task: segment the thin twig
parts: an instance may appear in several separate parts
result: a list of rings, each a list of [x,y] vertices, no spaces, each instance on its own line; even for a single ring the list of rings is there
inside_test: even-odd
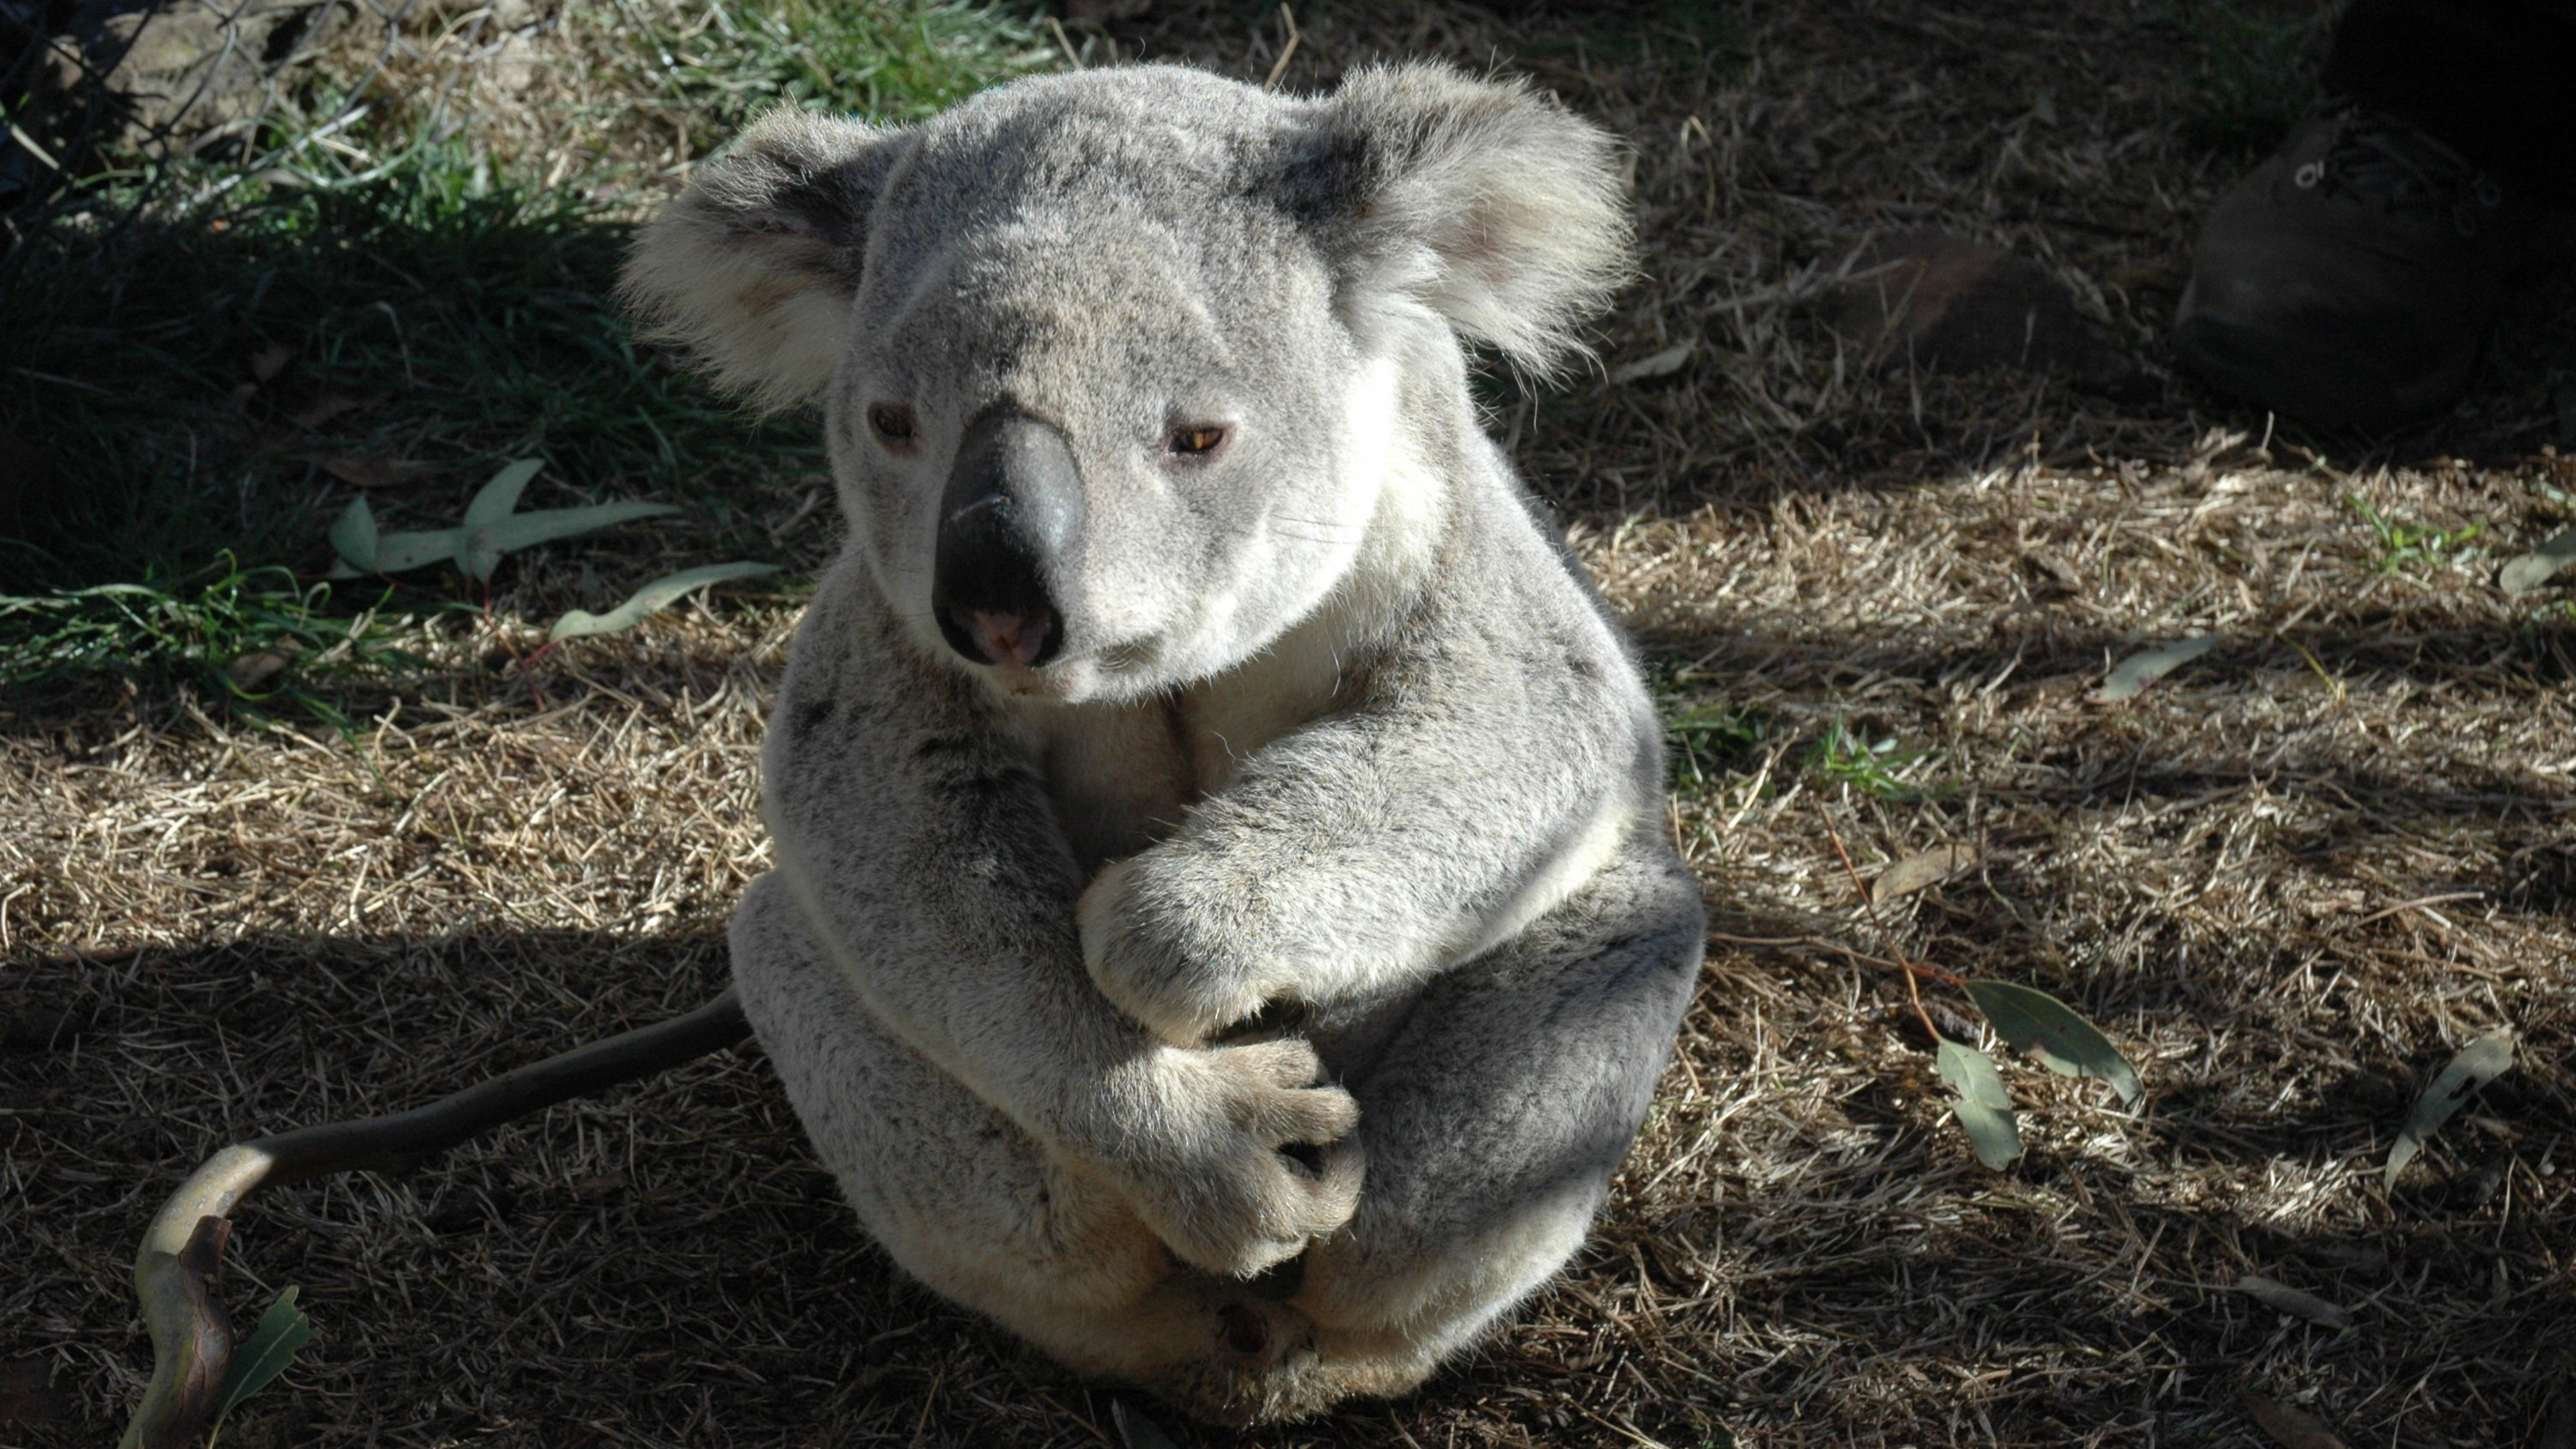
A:
[[[1082,58],[1071,41],[1062,24],[1052,13],[1046,17],[1046,22],[1068,63],[1077,69],[1085,68]]]
[[[1268,72],[1263,84],[1265,90],[1274,89],[1299,47],[1301,35],[1292,10],[1283,0],[1278,10],[1287,31],[1287,39],[1279,55]]]
[[[1918,978],[1926,976],[1952,986],[1964,986],[1964,978],[1913,961],[1876,910],[1873,899],[1861,880],[1829,816],[1820,809],[1819,813],[1835,851],[1874,926],[1880,931],[1904,973],[1912,1006],[1934,1042],[1946,1039],[1928,1013],[1920,994]]]

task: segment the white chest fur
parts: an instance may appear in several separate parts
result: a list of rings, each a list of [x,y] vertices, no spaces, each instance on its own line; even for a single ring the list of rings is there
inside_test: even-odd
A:
[[[1213,680],[1144,701],[1043,707],[1044,769],[1059,817],[1075,853],[1086,870],[1145,848],[1177,829],[1191,802],[1228,784],[1249,755],[1336,707],[1343,681],[1339,649],[1341,630],[1322,618],[1291,633],[1263,655]]]

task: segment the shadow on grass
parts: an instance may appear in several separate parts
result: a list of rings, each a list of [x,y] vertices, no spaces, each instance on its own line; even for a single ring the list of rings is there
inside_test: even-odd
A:
[[[610,296],[632,227],[570,198],[473,186],[470,171],[421,164],[377,181],[332,191],[272,188],[256,203],[136,225],[93,248],[69,225],[43,235],[0,300],[0,335],[12,339],[0,389],[0,689],[41,715],[95,708],[132,685],[158,696],[189,682],[213,704],[337,723],[384,690],[419,683],[423,620],[485,607],[489,593],[455,577],[327,581],[329,522],[360,497],[385,529],[448,527],[483,480],[512,459],[543,459],[529,507],[640,497],[687,504],[685,518],[635,533],[686,565],[778,553],[769,525],[814,491],[824,458],[810,422],[757,423],[635,345]],[[651,572],[586,568],[542,602],[606,607]],[[558,547],[598,558],[599,540]],[[293,665],[260,678],[263,657]]]
[[[301,1442],[364,1425],[423,1440],[544,1426],[650,1443],[804,1442],[823,1423],[837,1442],[902,1442],[935,1413],[946,1442],[1089,1443],[1082,1422],[1105,1423],[1112,1387],[1071,1380],[987,1325],[910,1284],[868,1245],[755,1051],[732,1052],[503,1128],[396,1181],[352,1174],[263,1192],[241,1211],[220,1286],[238,1324],[288,1282],[323,1330],[288,1386],[249,1401],[234,1428],[246,1444]],[[2406,1312],[2410,1280],[2477,1281],[2492,1257],[2546,1251],[2550,1224],[2407,1192],[2398,1219],[2302,1230],[2245,1217],[2226,1200],[2171,1200],[2127,1156],[2043,1146],[1986,1190],[1965,1222],[1953,1188],[1926,1191],[1951,1154],[1882,1080],[1835,1107],[1878,1146],[1857,1159],[1820,1140],[1795,1145],[1818,1161],[1766,1189],[1725,1163],[1713,1202],[1631,1188],[1571,1276],[1572,1318],[1540,1306],[1537,1331],[1505,1334],[1396,1406],[1357,1404],[1303,1429],[1243,1437],[1199,1431],[1156,1409],[1186,1444],[1376,1444],[1505,1398],[1511,1419],[1561,1445],[1636,1443],[1581,1412],[1621,1353],[1623,1313],[1590,1295],[1696,1298],[1722,1273],[1727,1300],[1774,1336],[1874,1334],[1871,1362],[1936,1375],[1971,1345],[1981,1363],[2038,1361],[2069,1346],[2134,1365],[2058,1406],[2073,1426],[2135,1413],[2118,1385],[2178,1373],[2224,1382],[2231,1359],[2283,1351],[2271,1313],[2224,1290],[2237,1261],[2262,1262],[2367,1314]],[[149,1352],[134,1324],[122,1264],[163,1192],[225,1141],[414,1104],[554,1051],[683,1011],[717,990],[725,971],[721,934],[698,926],[666,935],[502,930],[423,939],[273,937],[99,959],[53,957],[0,984],[0,1127],[28,1210],[0,1218],[0,1249],[23,1270],[1,1295],[0,1357],[47,1365],[45,1416],[10,1425],[10,1441],[43,1446],[104,1443],[129,1404]],[[2375,1087],[2363,1113],[2332,1099],[2253,1122],[2226,1115],[2192,1083],[2157,1083],[2152,1157],[2313,1164],[2364,1148],[2403,1106]],[[1740,1361],[1718,1340],[1705,1387],[1658,1396],[1646,1432],[1689,1445],[1753,1407],[1772,1414],[1817,1389],[1797,1360]],[[2423,1324],[2447,1346],[2573,1322],[2565,1296],[2541,1295],[2505,1315]],[[2544,1088],[2486,1106],[2536,1141],[2571,1131],[2567,1102]],[[2118,1201],[2129,1238],[2067,1236],[2048,1203]],[[1804,1205],[1847,1226],[1838,1240],[1788,1226]],[[2030,1284],[2033,1263],[2052,1290],[1995,1298],[1994,1282]],[[1696,1031],[1727,1009],[1712,985],[1694,1014]],[[2209,988],[2250,999],[2261,981],[2211,978]],[[1736,913],[1720,930],[1774,930],[1784,923]]]
[[[43,236],[0,301],[0,333],[13,339],[0,387],[0,533],[0,572],[21,592],[118,582],[178,583],[244,566],[319,567],[327,521],[362,491],[387,527],[450,522],[470,489],[505,461],[544,458],[539,494],[559,489],[583,499],[673,493],[732,512],[745,485],[821,466],[811,428],[759,427],[635,349],[609,295],[632,228],[566,197],[475,185],[472,171],[421,165],[364,185],[315,192],[276,187],[251,204],[140,224],[98,246],[67,224]]]

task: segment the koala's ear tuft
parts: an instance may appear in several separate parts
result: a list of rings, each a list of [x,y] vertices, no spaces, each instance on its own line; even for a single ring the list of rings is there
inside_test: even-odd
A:
[[[1289,206],[1315,231],[1344,273],[1344,315],[1364,329],[1370,308],[1408,301],[1430,308],[1461,333],[1544,375],[1584,350],[1577,330],[1632,273],[1623,157],[1613,137],[1519,80],[1480,80],[1443,65],[1417,63],[1360,69],[1317,105],[1286,180]]]
[[[621,278],[620,297],[643,323],[643,336],[687,347],[718,383],[768,412],[810,401],[829,380],[844,350],[872,213],[892,166],[907,149],[905,133],[780,108],[761,119],[721,158],[701,168],[683,194],[641,230]]]

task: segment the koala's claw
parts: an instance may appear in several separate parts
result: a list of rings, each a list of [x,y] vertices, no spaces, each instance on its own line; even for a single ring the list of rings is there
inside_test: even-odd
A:
[[[1178,1257],[1203,1270],[1237,1278],[1249,1277],[1297,1255],[1312,1240],[1340,1228],[1355,1211],[1365,1167],[1364,1155],[1352,1134],[1359,1106],[1342,1088],[1317,1082],[1321,1064],[1303,1041],[1281,1040],[1198,1050],[1166,1049],[1162,1116],[1171,1158],[1133,1165],[1139,1211]],[[1298,1146],[1325,1149],[1312,1167],[1282,1150]]]

